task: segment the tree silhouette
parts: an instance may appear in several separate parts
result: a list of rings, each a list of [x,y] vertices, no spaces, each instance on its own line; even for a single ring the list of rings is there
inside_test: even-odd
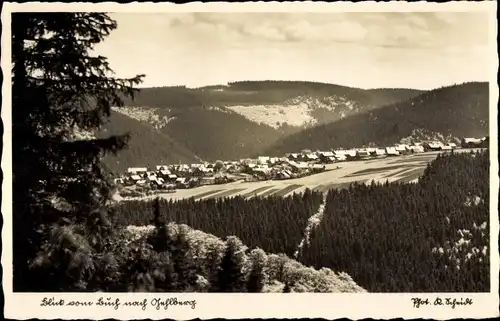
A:
[[[17,13],[12,15],[12,130],[14,261],[14,291],[82,290],[86,286],[80,279],[91,270],[91,259],[95,246],[103,242],[98,233],[109,227],[105,211],[101,210],[109,199],[111,188],[108,172],[100,162],[102,154],[116,152],[126,146],[127,136],[112,137],[97,139],[84,135],[101,126],[109,115],[111,106],[123,106],[122,96],[133,97],[135,85],[141,82],[142,75],[127,80],[110,77],[111,70],[106,58],[88,54],[94,45],[102,41],[118,25],[104,13]],[[50,267],[49,272],[42,267]]]
[[[244,276],[241,270],[241,267],[238,262],[236,256],[237,249],[232,242],[228,242],[226,251],[221,263],[219,269],[217,276],[217,283],[211,287],[211,292],[245,292],[245,287]]]

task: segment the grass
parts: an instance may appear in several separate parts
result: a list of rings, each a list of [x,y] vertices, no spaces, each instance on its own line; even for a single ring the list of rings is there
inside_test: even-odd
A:
[[[261,197],[266,197],[271,195],[280,189],[274,188],[276,189],[272,189],[265,192],[258,196]]]
[[[295,184],[293,185],[289,185],[286,187],[282,189],[278,192],[273,195],[275,196],[284,196],[292,191],[297,189],[303,186],[304,185],[299,185]]]
[[[207,198],[213,198],[218,199],[226,197],[240,192],[246,189],[229,189],[231,190],[227,190],[221,193],[210,196]]]
[[[401,168],[403,166],[399,165],[395,165],[391,166],[382,167],[374,168],[370,168],[358,171],[344,176],[344,178],[354,177],[363,176],[369,174],[376,174],[383,173],[389,170]]]
[[[248,198],[253,196],[259,193],[260,192],[270,188],[274,186],[264,186],[259,188],[258,188],[249,192],[245,194],[241,195],[244,198]]]
[[[213,190],[201,193],[202,194],[198,194],[194,196],[193,197],[193,198],[198,199],[199,199],[206,196],[218,193],[222,191],[222,190],[218,189],[220,190]]]
[[[425,169],[423,168],[419,168],[409,172],[406,176],[396,180],[396,182],[407,183],[420,177],[423,173]]]
[[[392,173],[389,173],[383,176],[383,178],[387,178],[396,176],[411,170],[414,167],[405,167],[400,170]]]

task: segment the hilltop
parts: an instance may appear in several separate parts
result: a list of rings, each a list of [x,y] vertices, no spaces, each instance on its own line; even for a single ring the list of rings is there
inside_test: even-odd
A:
[[[279,155],[304,149],[313,149],[347,148],[373,145],[386,146],[402,140],[409,141],[413,138],[433,139],[437,137],[446,137],[453,139],[464,137],[480,137],[488,135],[489,105],[489,83],[474,82],[440,88],[423,93],[414,98],[385,106],[365,113],[354,115],[344,119],[310,128],[304,130],[284,138],[266,151],[268,155]]]

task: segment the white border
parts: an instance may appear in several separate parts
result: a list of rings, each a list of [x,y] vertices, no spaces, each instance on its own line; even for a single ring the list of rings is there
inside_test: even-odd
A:
[[[3,82],[1,115],[4,126],[3,151],[1,164],[4,177],[2,188],[2,210],[4,221],[2,233],[3,252],[2,259],[5,302],[5,317],[19,319],[35,318],[44,319],[48,318],[77,319],[85,318],[94,319],[114,318],[119,319],[152,319],[233,318],[325,318],[330,319],[344,317],[355,319],[366,318],[434,318],[439,319],[462,318],[482,318],[499,316],[498,279],[499,273],[498,240],[499,225],[498,216],[498,194],[499,190],[497,148],[497,121],[498,87],[497,83],[498,57],[496,42],[497,26],[496,13],[497,1],[469,2],[426,3],[388,2],[380,3],[370,1],[361,3],[342,2],[338,3],[309,2],[295,3],[192,3],[180,5],[169,3],[143,3],[121,4],[107,2],[98,4],[86,3],[4,3],[2,15],[2,71],[5,80],[11,79],[10,44],[10,12],[61,11],[152,12],[315,12],[403,12],[452,11],[456,12],[485,11],[490,12],[491,48],[490,112],[491,167],[490,172],[491,293],[395,294],[286,294],[209,294],[205,293],[189,294],[106,294],[102,293],[90,294],[12,294],[12,287],[12,237],[11,202],[12,198],[11,147],[11,93],[9,80]],[[103,307],[83,308],[60,307],[56,308],[41,308],[40,304],[42,297],[87,300],[95,300],[101,296],[118,298],[122,301],[133,298],[137,300],[170,297],[188,300],[197,299],[196,309],[172,306],[166,311],[149,308],[143,311],[139,308],[122,308],[118,310]],[[412,297],[428,298],[431,302],[437,297],[472,298],[474,305],[466,307],[458,306],[454,309],[447,307],[424,306],[418,309],[412,308]]]

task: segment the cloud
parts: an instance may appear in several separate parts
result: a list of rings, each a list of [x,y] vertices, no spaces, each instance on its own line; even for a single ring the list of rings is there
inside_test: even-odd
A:
[[[112,16],[118,21],[118,27],[100,47],[101,53],[109,58],[111,66],[121,75],[128,76],[140,73],[147,73],[146,82],[147,86],[168,84],[195,85],[250,79],[283,79],[323,81],[365,87],[395,86],[421,87],[444,82],[454,77],[461,80],[469,78],[480,79],[483,73],[487,76],[487,67],[475,67],[479,62],[488,67],[486,56],[488,41],[487,17],[481,14],[469,13],[394,13],[354,13],[160,13],[156,14],[122,13]],[[437,71],[431,75],[424,75],[430,69]]]

